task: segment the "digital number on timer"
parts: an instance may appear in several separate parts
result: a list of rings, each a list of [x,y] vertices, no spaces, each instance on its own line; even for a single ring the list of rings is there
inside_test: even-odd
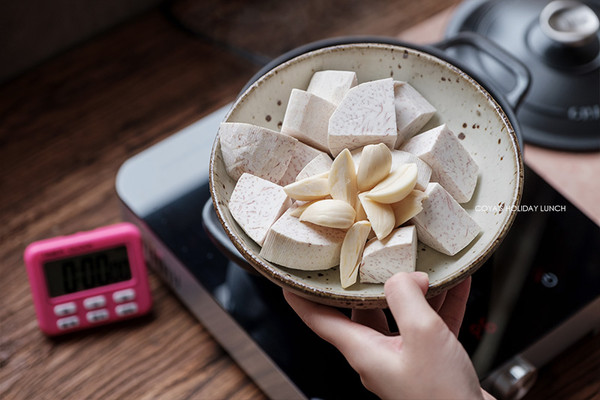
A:
[[[44,270],[48,285],[48,289],[50,297],[54,297],[107,285],[128,280],[132,277],[127,254],[127,248],[123,246],[72,258],[44,263]]]

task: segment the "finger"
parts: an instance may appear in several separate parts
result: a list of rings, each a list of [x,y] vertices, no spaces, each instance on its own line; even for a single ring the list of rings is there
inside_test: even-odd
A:
[[[352,321],[369,327],[385,335],[389,335],[390,333],[388,322],[384,312],[380,309],[369,310],[357,309],[352,309]]]
[[[427,273],[419,271],[417,271],[409,274],[412,279],[416,282],[423,293],[424,296],[427,293],[429,284],[429,278]]]
[[[352,321],[342,313],[334,308],[315,303],[284,290],[284,295],[286,300],[289,304],[309,328],[322,338],[337,348],[346,358],[353,367],[364,361],[368,361],[381,351],[377,345],[379,341],[378,339],[385,336],[370,328]]]
[[[427,300],[432,308],[437,312],[439,311],[444,302],[447,292],[446,290],[438,295]]]
[[[464,317],[466,305],[469,295],[471,283],[471,277],[469,277],[456,286],[449,290],[447,292],[446,298],[442,306],[439,311],[439,314],[452,332],[457,337]]]
[[[434,325],[444,325],[439,317],[431,307],[423,295],[426,293],[428,279],[424,279],[419,273],[399,273],[388,279],[384,286],[385,295],[390,309],[397,323],[400,333],[407,345],[414,340],[419,341],[422,334]]]

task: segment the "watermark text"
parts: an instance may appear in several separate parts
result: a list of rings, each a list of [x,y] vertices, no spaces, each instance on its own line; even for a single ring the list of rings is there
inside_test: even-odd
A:
[[[475,212],[502,212],[506,210],[521,212],[566,212],[566,205],[519,205],[507,206],[503,205],[475,205]]]

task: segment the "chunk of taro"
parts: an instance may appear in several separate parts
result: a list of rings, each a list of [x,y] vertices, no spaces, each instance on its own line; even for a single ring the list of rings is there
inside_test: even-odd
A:
[[[247,173],[244,173],[237,182],[230,199],[228,207],[233,217],[250,238],[262,246],[268,231],[272,225],[291,205],[291,201],[284,191],[282,187],[271,182]]]
[[[298,141],[292,157],[285,173],[279,182],[280,185],[284,186],[295,181],[298,175],[303,169],[308,164],[314,159],[320,156],[330,159],[328,154],[303,143]]]
[[[466,247],[480,232],[480,227],[441,185],[437,183],[430,183],[424,193],[428,197],[422,201],[423,210],[409,221],[416,226],[419,241],[442,253],[453,256]]]
[[[302,222],[296,217],[289,214],[295,209],[293,205],[271,226],[259,255],[267,260],[285,267],[301,270],[323,270],[331,268],[339,264],[341,247],[345,236],[345,230],[325,227],[306,222]]]
[[[265,128],[245,123],[221,123],[219,130],[219,137],[223,159],[227,172],[234,180],[238,180],[243,173],[248,173],[276,183],[284,176],[296,148],[297,140],[289,136],[283,135],[275,131]]]
[[[348,91],[351,88],[357,85],[357,80],[356,73],[352,71],[329,70],[314,72],[306,92],[314,94],[338,106]]]
[[[296,138],[301,141],[320,150],[329,152],[327,139],[329,119],[337,106],[324,99],[311,93],[297,89],[292,89],[282,124],[281,133]]]
[[[345,147],[351,150],[370,144],[384,143],[390,148],[394,148],[397,138],[396,117],[394,103],[394,81],[390,78],[363,83],[349,90],[329,120],[328,141],[329,150],[335,158]]]
[[[396,120],[398,133],[398,137],[396,143],[396,148],[400,147],[403,143],[419,132],[434,115],[436,110],[419,92],[408,83],[399,81],[394,81],[395,97],[395,102]]]
[[[414,226],[400,227],[394,231],[383,240],[373,239],[367,243],[363,253],[363,258],[359,269],[360,282],[365,283],[383,283],[397,272],[410,272],[414,271],[416,267],[417,247],[417,234]]]
[[[469,202],[474,192],[477,181],[479,168],[469,153],[450,129],[444,124],[413,137],[403,146],[401,150],[415,154],[429,165],[432,169],[431,180],[439,183],[460,203]]]

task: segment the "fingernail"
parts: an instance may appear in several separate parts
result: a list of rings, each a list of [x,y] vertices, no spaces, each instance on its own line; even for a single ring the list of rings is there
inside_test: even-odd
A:
[[[422,271],[415,271],[411,273],[414,275],[416,275],[420,277],[420,278],[424,278],[428,279],[428,274]]]

